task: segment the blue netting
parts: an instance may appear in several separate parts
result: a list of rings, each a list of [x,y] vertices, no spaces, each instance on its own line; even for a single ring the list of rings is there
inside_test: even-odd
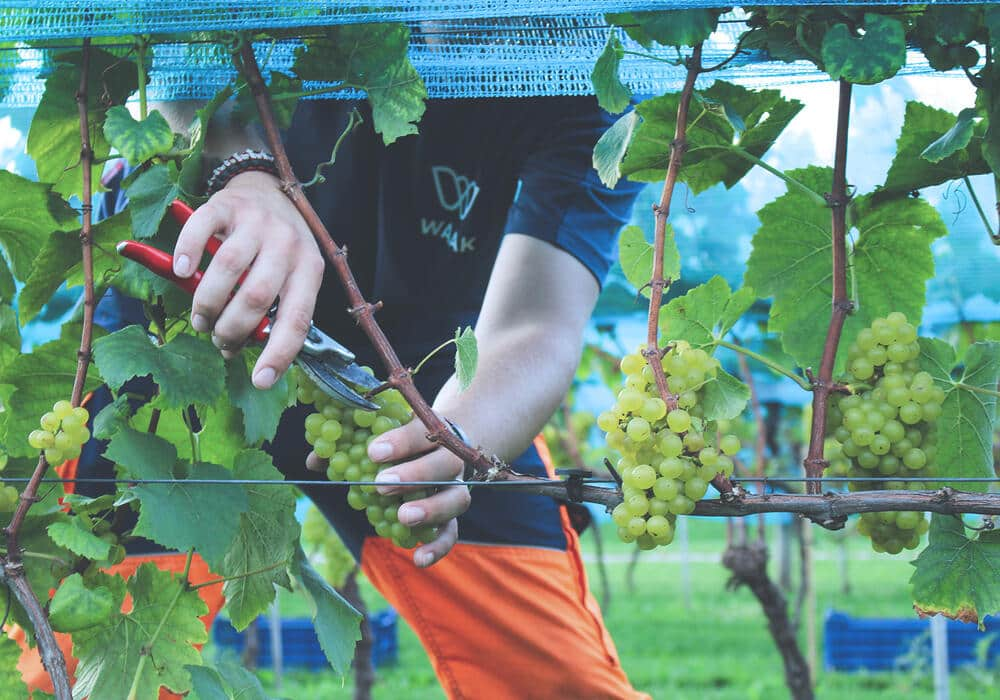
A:
[[[0,37],[8,41],[26,41],[67,37],[104,36],[231,29],[270,28],[382,21],[423,22],[442,20],[545,16],[549,17],[583,15],[607,12],[706,7],[719,7],[717,0],[557,0],[546,2],[535,0],[406,0],[396,3],[381,3],[368,0],[288,0],[266,3],[255,0],[156,0],[89,0],[82,2],[55,0],[7,0],[0,4]],[[753,5],[807,5],[830,4],[811,0],[760,0]],[[927,4],[909,0],[887,2],[853,0],[834,4],[849,5],[904,4]],[[969,0],[938,0],[937,4],[963,4]]]
[[[498,97],[589,94],[592,90],[590,73],[610,30],[598,10],[659,8],[711,4],[699,1],[681,2],[564,1],[543,8],[550,16],[480,17],[475,12],[540,12],[519,1],[505,2],[441,0],[437,2],[414,2],[394,10],[362,12],[360,3],[296,3],[296,8],[317,7],[312,23],[374,19],[408,19],[412,25],[411,59],[426,83],[430,97],[437,98]],[[262,8],[258,3],[227,3],[229,16],[214,3],[193,0],[175,17],[171,16],[172,1],[157,3],[157,14],[147,9],[151,3],[119,2],[115,13],[101,11],[102,2],[88,3],[96,17],[87,26],[92,34],[191,29],[236,28],[261,25],[276,26],[291,19],[291,9]],[[192,43],[156,44],[149,96],[155,100],[206,99],[233,78],[227,55],[215,45]],[[753,87],[826,79],[812,64],[770,62],[760,53],[747,53],[705,80],[722,78]],[[0,82],[10,84],[3,104],[10,106],[36,105],[44,85],[36,78],[44,66],[45,52],[20,45],[0,49]],[[67,38],[84,26],[74,3],[6,3],[15,6],[35,5],[44,18],[18,24],[19,14],[0,14],[0,36],[27,39],[58,35]],[[621,66],[621,77],[639,96],[679,88],[683,81],[682,68],[626,54]],[[706,46],[704,60],[708,65],[726,59],[735,48],[737,38],[746,27],[739,12],[726,16]],[[267,68],[289,72],[297,40],[287,40],[257,47],[259,57],[268,56]],[[921,53],[911,51],[903,74],[927,72],[930,68]],[[623,35],[626,49],[675,59],[673,48],[643,49]],[[446,11],[452,13],[448,20],[433,19]],[[348,93],[334,93],[333,97],[350,97]],[[121,26],[127,17],[134,24]]]

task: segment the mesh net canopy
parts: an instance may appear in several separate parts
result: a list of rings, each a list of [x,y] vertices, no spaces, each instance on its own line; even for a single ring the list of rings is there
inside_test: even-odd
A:
[[[149,94],[153,100],[207,99],[231,80],[234,74],[225,51],[215,44],[199,43],[197,31],[271,29],[382,21],[403,21],[412,28],[410,59],[423,78],[431,98],[511,97],[591,94],[590,74],[610,32],[603,12],[678,9],[718,5],[704,0],[562,0],[546,3],[523,0],[419,0],[384,6],[355,0],[279,2],[193,0],[60,2],[43,0],[9,0],[0,4],[0,81],[8,87],[2,104],[10,107],[37,105],[44,85],[38,77],[45,67],[46,51],[71,46],[74,38],[123,36],[122,44],[109,47],[127,53],[136,34],[156,34]],[[721,78],[752,87],[827,79],[811,63],[776,63],[760,52],[745,52],[705,81]],[[667,63],[625,53],[620,72],[623,81],[639,96],[680,88],[684,69]],[[705,45],[705,65],[725,60],[734,52],[746,16],[739,10],[723,16],[718,30]],[[272,70],[289,71],[298,39],[257,46],[260,59]],[[621,33],[625,49],[675,60],[677,53],[671,48],[644,49]],[[918,52],[910,52],[903,75],[930,71],[925,58]],[[164,34],[194,32],[174,42]],[[47,41],[46,49],[32,48],[31,42]],[[346,91],[329,97],[355,97]]]

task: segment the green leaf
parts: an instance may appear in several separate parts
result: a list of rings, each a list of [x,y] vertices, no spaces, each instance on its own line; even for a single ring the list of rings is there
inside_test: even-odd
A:
[[[133,415],[133,410],[129,402],[129,397],[123,394],[115,398],[113,402],[104,407],[94,418],[92,432],[95,438],[104,440],[110,438],[119,430],[128,425],[128,420]]]
[[[126,190],[129,198],[128,210],[131,216],[133,237],[137,239],[146,239],[155,235],[170,203],[179,197],[181,193],[177,180],[177,172],[174,166],[163,164],[156,164],[136,178]]]
[[[11,306],[4,304],[0,304],[0,377],[2,377],[8,365],[21,355],[21,337],[15,312]]]
[[[55,543],[84,558],[98,560],[107,558],[110,552],[110,544],[94,534],[86,528],[80,518],[74,517],[66,521],[58,521],[50,524],[47,531],[50,537]]]
[[[612,189],[616,186],[622,175],[621,164],[632,137],[635,128],[639,122],[639,115],[634,109],[620,117],[600,138],[595,145],[593,155],[593,165],[602,183]]]
[[[121,697],[131,686],[142,658],[148,656],[136,688],[138,698],[157,698],[161,685],[176,693],[186,693],[191,687],[191,680],[186,665],[200,665],[201,657],[195,645],[203,644],[208,638],[206,627],[198,617],[207,613],[208,609],[195,590],[185,590],[186,582],[178,575],[158,570],[154,564],[146,563],[139,567],[134,577],[128,581],[128,590],[133,602],[132,611],[126,615],[119,612],[124,590],[116,597],[114,611],[103,625],[79,631],[73,636],[74,653],[79,659],[74,697],[109,698]]]
[[[55,191],[67,197],[82,192],[80,118],[75,97],[79,86],[82,67],[82,55],[80,51],[57,54],[55,67],[45,82],[46,87],[32,121],[27,140],[27,152],[35,160],[39,181],[54,184]],[[97,48],[91,48],[88,99],[88,118],[92,149],[96,161],[92,171],[92,182],[99,183],[104,160],[109,156],[110,148],[102,128],[108,109],[117,105],[123,105],[128,97],[138,87],[136,67],[132,62]]]
[[[30,432],[38,428],[39,417],[50,409],[57,400],[70,398],[77,367],[77,353],[79,349],[80,325],[68,324],[63,327],[61,338],[35,348],[31,353],[20,355],[7,366],[0,377],[0,385],[11,385],[14,390],[9,399],[4,402],[5,411],[0,414],[3,425],[3,448],[13,457],[37,456],[38,451],[28,445],[27,437]],[[91,367],[84,386],[84,393],[94,390],[102,382],[98,372]]]
[[[653,270],[654,246],[646,240],[645,235],[641,228],[635,225],[626,227],[619,238],[619,260],[627,281],[648,299],[652,295],[649,286]],[[680,256],[672,227],[667,223],[664,246],[663,277],[671,282],[680,278]]]
[[[782,346],[803,367],[818,367],[830,318],[832,291],[831,232],[830,211],[796,190],[791,190],[757,212],[762,225],[754,237],[744,281],[762,296],[774,296],[768,329],[782,334]],[[856,289],[855,312],[846,319],[840,347],[847,348],[859,331],[877,317],[900,310],[917,323],[923,311],[926,280],[933,275],[932,240],[947,233],[938,211],[921,199],[900,199],[877,203],[866,197],[854,202],[852,213],[857,235],[847,257],[851,265],[847,289]],[[833,178],[830,169],[813,167],[789,173],[815,192],[829,192]]]
[[[981,478],[993,476],[993,427],[996,416],[996,397],[976,392],[976,388],[995,392],[1000,375],[1000,342],[981,342],[971,345],[966,353],[963,374],[958,381],[952,379],[956,353],[948,344],[936,339],[920,338],[921,354],[921,368],[933,376],[938,386],[946,392],[941,414],[937,421],[937,444],[935,476],[940,476],[944,485],[948,478]],[[988,484],[961,483],[961,490],[987,491]]]
[[[951,181],[965,176],[990,172],[990,168],[982,157],[982,148],[984,124],[972,126],[974,134],[968,145],[935,162],[931,162],[923,156],[928,147],[944,138],[957,124],[955,115],[945,110],[937,109],[915,101],[907,102],[902,130],[896,144],[896,153],[887,175],[885,183],[876,193],[876,197],[904,195],[912,191]]]
[[[108,110],[104,125],[104,134],[109,143],[131,164],[138,166],[160,154],[168,153],[173,145],[174,135],[170,125],[159,111],[153,109],[142,122],[135,120],[124,106],[117,106]]]
[[[197,433],[201,461],[222,465],[230,470],[238,453],[247,447],[241,411],[229,403],[224,394],[217,402],[208,408],[200,407],[197,412],[202,429]],[[164,410],[159,417],[157,434],[172,443],[177,449],[180,460],[195,461],[191,446],[190,431],[180,410]],[[148,404],[137,411],[132,424],[143,431],[151,419],[154,405]]]
[[[227,602],[227,610],[234,626],[241,630],[251,623],[259,614],[267,610],[275,596],[274,584],[288,585],[286,567],[292,560],[299,538],[300,528],[295,516],[295,491],[290,487],[266,486],[249,484],[245,486],[250,507],[241,515],[238,531],[230,540],[230,545],[221,566],[214,570],[227,577],[241,577],[226,582],[223,589]],[[234,478],[244,480],[271,480],[284,478],[272,464],[270,456],[258,450],[247,450],[237,456],[233,474]]]
[[[159,388],[158,404],[168,408],[183,408],[190,404],[212,405],[224,390],[225,366],[220,354],[209,341],[189,335],[179,335],[161,347],[155,345],[140,326],[132,325],[94,342],[94,357],[97,366],[110,386],[116,389],[133,377],[150,375]]]
[[[936,163],[967,147],[973,136],[977,111],[973,108],[966,108],[960,112],[953,127],[921,152],[921,156],[927,160]]]
[[[273,386],[266,390],[260,390],[253,385],[248,367],[248,361],[252,363],[254,358],[246,351],[227,363],[227,391],[230,402],[239,409],[242,415],[244,431],[247,444],[258,445],[263,441],[272,439],[276,432],[281,416],[286,408],[294,403],[294,395],[290,392],[287,375],[281,377]]]
[[[707,39],[715,30],[720,12],[716,10],[698,8],[694,9],[641,12],[611,13],[605,14],[606,22],[622,27],[631,38],[648,48],[655,42],[668,46],[692,46]]]
[[[981,15],[981,6],[974,5],[964,6],[953,5],[949,6],[940,6],[928,5],[917,18],[917,25],[924,32],[931,35],[937,42],[947,45],[954,45],[965,44],[974,39],[980,25]]]
[[[616,32],[612,30],[601,56],[599,57],[591,74],[591,79],[599,105],[605,110],[611,113],[620,113],[628,107],[632,96],[631,90],[621,82],[619,75],[619,66],[624,53],[624,49]]]
[[[221,663],[215,668],[190,665],[186,667],[191,676],[192,690],[187,700],[271,700],[271,696],[265,693],[260,681],[254,674],[239,665],[231,663]]]
[[[703,387],[702,402],[705,420],[727,420],[739,416],[744,410],[751,396],[747,385],[720,367],[715,377],[708,380]]]
[[[177,463],[177,451],[173,444],[162,437],[153,433],[137,431],[127,427],[123,427],[113,435],[104,453],[105,458],[121,466],[128,475],[138,479],[172,479],[174,468]]]
[[[910,580],[915,608],[921,615],[941,614],[965,622],[978,622],[981,630],[985,615],[998,613],[1000,607],[1000,532],[984,532],[974,539],[967,538],[960,518],[933,513],[929,533],[929,544],[913,563],[915,570]]]
[[[63,504],[69,507],[73,513],[77,514],[88,513],[97,513],[114,509],[115,494],[106,494],[93,498],[76,493],[62,495],[62,500]]]
[[[706,282],[691,289],[684,295],[673,299],[659,310],[659,326],[664,338],[671,342],[681,340],[685,341],[696,347],[704,347],[714,345],[716,339],[721,338],[746,309],[746,293],[733,296],[726,280],[717,274]]]
[[[79,573],[74,573],[63,580],[51,602],[49,610],[49,619],[55,632],[71,633],[86,629],[105,621],[116,611],[114,594],[109,588],[101,586],[88,587]]]
[[[717,330],[717,336],[721,338],[726,335],[729,331],[752,306],[757,300],[758,296],[755,290],[747,286],[743,286],[732,294],[720,319]]]
[[[11,303],[16,293],[16,284],[7,262],[4,257],[0,254],[0,303]]]
[[[906,61],[906,41],[904,25],[899,21],[881,14],[867,13],[864,18],[864,34],[856,37],[846,24],[836,24],[826,34],[823,40],[821,54],[827,73],[835,80],[842,79],[852,83],[871,85],[887,79],[896,74]]]
[[[84,285],[80,239],[80,229],[71,233],[58,231],[52,233],[36,257],[34,264],[18,299],[20,320],[23,325],[35,317],[65,281],[68,288]],[[93,271],[95,285],[100,286],[117,270],[121,268],[123,260],[116,252],[116,243],[130,238],[128,213],[121,212],[94,225],[91,230]]]
[[[278,71],[271,71],[268,89],[276,122],[280,129],[287,129],[291,126],[292,118],[302,89],[302,81]],[[233,115],[240,123],[248,124],[255,121],[260,121],[255,101],[251,90],[248,84],[244,84],[237,94]]]
[[[5,170],[0,170],[0,243],[10,262],[11,270],[16,278],[24,280],[28,277],[36,257],[52,232],[68,230],[77,226],[77,213],[60,197],[53,193],[50,185],[33,182]],[[4,299],[9,301],[12,297],[5,295]]]
[[[466,390],[473,380],[476,372],[478,360],[478,349],[476,337],[471,327],[462,328],[456,328],[454,339],[456,348],[455,361],[455,372],[459,382],[460,390]]]
[[[294,561],[293,574],[307,597],[313,610],[313,622],[321,647],[336,673],[343,675],[349,670],[353,659],[355,643],[361,638],[360,627],[361,615],[328,584],[311,566],[301,548],[297,546]]]
[[[426,90],[422,79],[410,62],[407,53],[411,30],[404,24],[375,24],[345,25],[326,28],[324,38],[317,40],[304,40],[302,47],[296,51],[294,71],[299,79],[338,83],[365,91],[371,106],[375,130],[381,134],[386,146],[403,136],[417,133],[416,123],[422,116],[425,108]]]
[[[31,696],[34,700],[42,700],[41,692],[35,690],[33,695],[29,693],[22,676],[17,667],[22,651],[16,642],[5,634],[0,634],[0,700],[22,700]]]
[[[729,189],[754,166],[752,158],[761,158],[803,106],[801,102],[784,99],[778,90],[752,90],[722,81],[717,81],[709,88],[701,92],[703,100],[693,101],[688,115],[687,148],[680,177],[697,194],[721,182]],[[661,182],[665,176],[674,137],[679,100],[679,93],[669,94],[642,102],[635,108],[643,120],[633,136],[620,171],[634,181]],[[733,125],[733,114],[739,115],[745,128],[739,135]]]

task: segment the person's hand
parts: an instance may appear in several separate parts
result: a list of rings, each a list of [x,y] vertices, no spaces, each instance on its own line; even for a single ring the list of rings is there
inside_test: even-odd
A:
[[[257,362],[252,376],[254,385],[262,390],[270,387],[288,368],[301,348],[310,326],[318,291],[322,281],[324,262],[313,237],[292,203],[280,189],[278,178],[266,173],[248,172],[234,177],[224,189],[195,211],[183,228],[174,249],[174,273],[187,278],[196,270],[210,236],[215,235],[224,241],[212,259],[193,297],[191,318],[195,331],[212,333],[213,342],[228,360],[241,348],[280,295],[280,300],[267,343]],[[245,271],[248,276],[234,293],[239,278]]]
[[[416,417],[407,424],[378,436],[368,447],[368,457],[377,463],[397,462],[399,463],[378,473],[376,480],[385,484],[378,486],[378,493],[385,495],[399,495],[420,490],[420,486],[393,486],[394,483],[406,482],[459,480],[464,470],[464,464],[456,455],[426,439],[427,430],[422,421]],[[414,551],[413,560],[418,567],[428,567],[446,555],[457,541],[458,531],[456,518],[470,508],[471,498],[468,487],[457,481],[455,485],[441,488],[427,498],[402,503],[398,510],[398,521],[410,527],[429,525],[440,528],[438,536],[433,542],[423,544]],[[325,470],[326,461],[311,452],[307,459],[307,467],[316,471]]]

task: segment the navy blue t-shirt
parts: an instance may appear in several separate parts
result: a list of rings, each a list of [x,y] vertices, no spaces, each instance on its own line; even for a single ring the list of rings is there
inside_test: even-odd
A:
[[[627,219],[640,186],[623,181],[613,192],[600,183],[591,163],[594,144],[613,121],[590,96],[549,98],[430,101],[418,135],[406,137],[387,148],[373,129],[366,107],[335,100],[302,102],[284,141],[297,176],[308,182],[319,164],[327,160],[352,108],[361,108],[366,121],[342,143],[335,165],[325,170],[326,181],[307,189],[308,197],[336,241],[347,247],[350,264],[365,298],[385,303],[377,317],[404,364],[413,366],[459,327],[475,323],[501,240],[507,232],[530,235],[573,254],[602,283],[613,259],[617,232]],[[458,520],[461,540],[565,548],[556,502],[548,498],[519,494],[510,489],[481,489],[475,493],[471,509]],[[327,270],[314,315],[315,324],[356,352],[360,361],[382,370],[369,343],[346,311],[347,301],[334,271]],[[298,406],[286,412],[274,441],[267,446],[277,465],[289,478],[324,480],[325,476],[306,471],[302,422],[308,410]],[[363,514],[345,506],[346,488],[308,486],[303,489],[335,525],[349,548],[358,556],[365,536],[373,533]],[[445,352],[432,358],[415,377],[418,388],[431,401],[452,372],[452,360]],[[533,448],[513,463],[520,472],[543,475],[545,469]]]

